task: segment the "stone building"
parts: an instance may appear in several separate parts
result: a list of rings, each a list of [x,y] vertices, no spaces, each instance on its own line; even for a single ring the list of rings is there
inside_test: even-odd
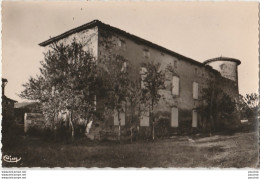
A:
[[[8,81],[7,79],[3,78],[2,79],[2,112],[3,120],[14,120],[14,106],[17,101],[13,100],[9,98],[5,95],[5,86],[7,85]]]
[[[238,88],[238,76],[237,67],[241,62],[237,59],[222,57],[215,58],[207,60],[203,63],[199,62],[141,38],[119,29],[103,23],[97,20],[95,20],[61,34],[39,44],[40,46],[45,47],[46,51],[49,49],[50,45],[56,42],[70,43],[74,39],[81,41],[85,46],[86,50],[92,53],[94,57],[98,60],[110,54],[117,54],[121,55],[126,59],[132,63],[134,71],[132,73],[135,78],[140,79],[140,69],[142,68],[142,64],[148,61],[161,62],[161,68],[166,68],[167,65],[171,65],[176,73],[166,73],[166,89],[161,91],[163,97],[156,108],[157,112],[169,120],[169,125],[173,128],[180,128],[185,123],[191,128],[196,128],[200,126],[200,117],[198,109],[203,100],[202,97],[202,90],[210,85],[211,80],[233,98],[236,99],[239,93]],[[149,127],[150,124],[148,115],[143,115],[140,120],[139,127]],[[122,125],[126,125],[127,121],[125,119],[126,114],[122,114]],[[232,121],[231,125],[235,126],[239,124],[239,119]],[[117,117],[114,118],[110,124],[118,125]],[[99,99],[97,96],[97,107],[99,103]]]
[[[4,143],[9,140],[8,137],[8,135],[13,134],[17,131],[13,131],[13,128],[15,124],[14,107],[14,106],[17,101],[14,100],[9,98],[5,95],[5,88],[8,82],[8,80],[4,78],[2,78],[2,114],[2,139],[3,143]]]

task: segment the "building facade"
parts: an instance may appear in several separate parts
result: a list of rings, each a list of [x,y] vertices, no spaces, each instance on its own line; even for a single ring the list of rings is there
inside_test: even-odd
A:
[[[166,73],[166,82],[165,80],[166,89],[159,91],[162,95],[156,110],[160,117],[168,119],[170,127],[177,129],[187,125],[190,128],[196,128],[200,127],[200,115],[198,109],[203,101],[202,96],[202,90],[209,87],[213,83],[219,87],[234,99],[238,97],[239,93],[238,88],[238,76],[237,67],[241,62],[237,59],[222,57],[215,58],[207,60],[203,63],[197,61],[172,51],[153,43],[119,29],[103,23],[97,20],[93,21],[59,35],[39,44],[40,46],[45,47],[46,51],[50,49],[50,45],[55,42],[61,42],[69,44],[74,39],[83,43],[88,51],[98,60],[105,59],[112,54],[117,54],[122,56],[126,59],[131,62],[133,71],[131,73],[133,78],[140,79],[140,69],[142,69],[142,64],[150,61],[159,62],[164,70],[169,64],[175,73]],[[150,127],[149,115],[145,114],[140,118],[139,127]],[[239,117],[235,120],[229,121],[229,125],[237,126],[240,122]],[[122,125],[127,125],[127,115],[122,114]],[[118,121],[115,115],[110,125],[118,126]],[[97,96],[97,101],[99,100]]]

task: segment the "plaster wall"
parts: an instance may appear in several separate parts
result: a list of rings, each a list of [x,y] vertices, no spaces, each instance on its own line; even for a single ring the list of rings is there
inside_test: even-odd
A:
[[[92,54],[93,56],[93,57],[97,58],[98,48],[98,27],[92,27],[94,28],[87,29],[73,34],[65,38],[59,40],[58,42],[60,43],[69,44],[75,40],[78,42],[82,43],[84,46],[84,50]],[[48,50],[51,50],[51,44],[47,46],[46,46],[44,50],[45,54]]]

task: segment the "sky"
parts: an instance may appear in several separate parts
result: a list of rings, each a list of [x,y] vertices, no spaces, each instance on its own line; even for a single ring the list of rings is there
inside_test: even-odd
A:
[[[39,73],[40,61],[43,60],[43,48],[37,44],[71,29],[96,19],[110,25],[121,29],[195,60],[202,62],[208,59],[221,56],[235,58],[241,60],[242,64],[238,67],[239,91],[242,95],[258,91],[258,2],[156,2],[2,2],[2,77],[7,78],[8,82],[5,92],[6,96],[18,101],[25,101],[18,96],[23,89],[22,84],[26,83],[30,76],[35,76]]]

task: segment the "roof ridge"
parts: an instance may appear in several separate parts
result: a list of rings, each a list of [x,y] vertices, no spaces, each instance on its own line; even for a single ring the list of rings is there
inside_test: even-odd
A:
[[[65,32],[57,36],[51,38],[39,44],[41,46],[46,46],[54,42],[64,38],[74,33],[79,32],[88,28],[94,27],[95,26],[107,28],[107,30],[111,30],[121,34],[129,37],[135,40],[143,42],[143,43],[153,47],[167,53],[171,55],[176,56],[182,59],[184,59],[192,63],[194,63],[201,66],[204,66],[204,64],[200,62],[190,58],[182,55],[166,48],[147,40],[120,29],[116,27],[114,27],[108,24],[106,24],[97,19],[96,19],[87,23],[72,29]]]

